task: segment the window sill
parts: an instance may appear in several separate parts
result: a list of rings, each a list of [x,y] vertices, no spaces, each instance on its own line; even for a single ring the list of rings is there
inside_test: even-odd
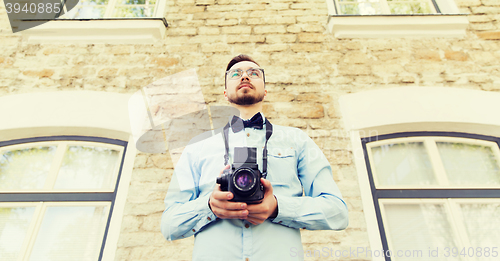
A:
[[[22,31],[23,39],[29,43],[118,43],[122,44],[151,43],[157,42],[161,40],[165,37],[168,24],[164,18],[118,18],[116,19],[64,19],[53,20],[38,26]],[[25,20],[20,24],[28,27],[34,23],[39,23],[39,21],[31,20]]]
[[[400,38],[405,37],[437,37],[460,38],[465,36],[467,27],[469,22],[465,14],[434,14],[429,15],[365,15],[361,16],[355,15],[330,15],[328,21],[328,28],[329,32],[334,34],[336,38],[385,38],[396,37]]]

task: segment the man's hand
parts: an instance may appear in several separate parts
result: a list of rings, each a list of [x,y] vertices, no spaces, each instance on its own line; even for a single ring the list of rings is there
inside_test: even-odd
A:
[[[209,201],[209,205],[213,213],[218,217],[222,219],[247,219],[249,212],[247,209],[247,204],[240,202],[234,202],[228,201],[233,198],[233,193],[226,191],[221,191],[219,184],[216,184],[214,189],[210,197]],[[230,165],[227,165],[221,170],[220,175],[225,169],[229,169]]]
[[[261,177],[261,183],[263,184],[265,193],[264,198],[262,202],[258,204],[252,204],[248,205],[246,209],[247,209],[249,213],[246,219],[248,221],[254,225],[262,224],[267,218],[272,217],[276,217],[278,213],[278,209],[277,202],[276,198],[274,197],[273,190],[271,183],[267,180]]]

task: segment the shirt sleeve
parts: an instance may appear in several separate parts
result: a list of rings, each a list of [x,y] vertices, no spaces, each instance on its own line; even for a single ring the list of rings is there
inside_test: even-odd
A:
[[[165,198],[165,209],[162,215],[161,222],[161,229],[162,233],[167,240],[173,240],[180,239],[191,236],[197,233],[210,223],[215,221],[216,217],[208,206],[208,203],[211,193],[200,195],[200,191],[212,191],[209,189],[202,189],[198,187],[199,175],[198,165],[196,162],[195,154],[189,152],[188,148],[186,148],[178,162],[171,180],[169,189]],[[213,187],[216,183],[203,185]]]
[[[278,215],[272,221],[272,222],[294,228],[300,228],[312,230],[342,230],[346,228],[348,224],[348,210],[338,187],[333,179],[331,167],[328,161],[318,146],[304,132],[300,131],[304,137],[300,140],[304,141],[299,147],[297,163],[297,167],[298,175],[304,190],[304,195],[299,197],[280,195],[275,195],[278,203]]]

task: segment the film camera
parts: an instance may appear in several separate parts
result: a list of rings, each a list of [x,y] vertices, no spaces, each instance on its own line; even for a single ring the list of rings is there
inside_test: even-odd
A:
[[[256,204],[262,202],[264,195],[264,188],[260,181],[262,175],[258,168],[256,153],[256,148],[240,147],[234,147],[234,161],[230,168],[231,169],[224,170],[221,176],[216,179],[216,183],[220,184],[222,191],[228,191],[233,193],[234,197],[229,201],[240,202],[245,202],[248,204]]]

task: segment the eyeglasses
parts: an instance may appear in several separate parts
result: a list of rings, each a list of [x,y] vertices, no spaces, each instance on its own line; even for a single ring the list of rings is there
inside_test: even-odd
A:
[[[246,75],[247,73],[248,77],[256,79],[261,78],[263,78],[264,73],[264,69],[260,68],[251,68],[247,70],[246,71]],[[240,79],[243,75],[243,73],[244,71],[240,69],[231,69],[233,70],[226,71],[226,75],[228,75],[228,78],[232,80],[235,80]]]

